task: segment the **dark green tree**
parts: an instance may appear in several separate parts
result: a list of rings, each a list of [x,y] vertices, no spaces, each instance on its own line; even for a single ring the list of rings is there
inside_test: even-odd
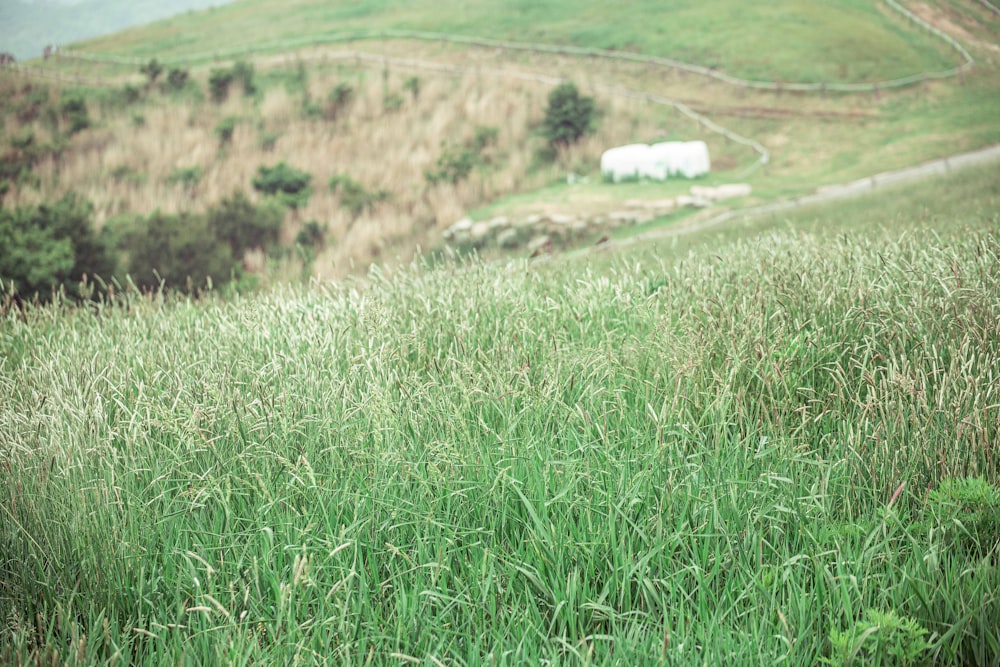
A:
[[[247,250],[258,248],[268,249],[277,243],[283,218],[282,211],[278,206],[265,204],[256,207],[243,192],[236,192],[208,211],[208,224],[215,238],[229,246],[234,258],[241,258]]]
[[[183,90],[187,85],[189,77],[189,72],[186,70],[178,68],[172,68],[167,75],[166,83],[169,90],[178,91]]]
[[[144,289],[157,289],[162,282],[168,287],[188,292],[198,292],[206,288],[210,279],[213,286],[222,286],[238,273],[240,268],[234,260],[230,246],[217,240],[205,216],[187,213],[168,215],[157,212],[147,218],[138,220],[130,231],[123,236],[122,248],[127,254],[127,270],[136,285]]]
[[[253,177],[252,184],[255,190],[274,197],[279,201],[289,207],[295,209],[305,206],[311,195],[310,183],[312,178],[310,174],[290,166],[284,162],[280,162],[272,167],[259,166],[257,176]]]
[[[69,134],[74,134],[90,126],[90,122],[87,105],[82,96],[76,95],[70,95],[62,100],[61,109],[63,116],[69,124]]]
[[[209,87],[212,100],[218,103],[225,101],[228,96],[230,87],[234,78],[232,70],[228,69],[213,69],[210,74],[209,79]]]
[[[45,300],[54,288],[64,284],[68,294],[78,296],[78,287],[84,276],[110,278],[114,270],[114,260],[105,240],[94,232],[92,224],[92,205],[72,192],[55,203],[15,208],[0,208],[0,277],[7,286],[12,283],[17,293],[25,297],[37,294]]]
[[[254,79],[255,72],[253,64],[243,61],[239,61],[234,64],[232,71],[233,78],[241,84],[245,96],[252,96],[258,91]]]
[[[548,105],[542,127],[543,134],[553,148],[565,147],[576,142],[585,135],[593,131],[596,124],[597,114],[594,98],[587,96],[581,96],[576,85],[571,82],[564,82],[551,91],[548,98]]]
[[[140,67],[140,72],[147,77],[149,85],[152,86],[161,75],[164,69],[162,65],[154,58]]]

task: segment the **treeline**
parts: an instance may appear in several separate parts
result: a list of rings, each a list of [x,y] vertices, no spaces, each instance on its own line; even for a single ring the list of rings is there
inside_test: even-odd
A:
[[[91,203],[72,193],[53,203],[0,209],[0,284],[5,302],[48,301],[59,291],[69,298],[87,299],[124,285],[147,291],[169,288],[196,295],[249,277],[242,262],[248,251],[280,252],[279,235],[285,209],[277,202],[253,203],[245,194],[237,192],[201,213],[164,214],[119,218],[96,232]]]

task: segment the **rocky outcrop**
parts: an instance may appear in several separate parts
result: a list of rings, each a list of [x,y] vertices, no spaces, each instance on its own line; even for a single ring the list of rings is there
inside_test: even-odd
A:
[[[707,200],[712,202],[748,196],[752,193],[752,187],[748,184],[727,184],[714,187],[700,186],[693,186],[690,194],[694,197]]]
[[[681,195],[675,198],[625,201],[622,209],[583,216],[557,213],[533,214],[520,218],[497,216],[488,220],[475,221],[466,217],[449,226],[443,233],[445,241],[453,246],[467,249],[493,247],[509,250],[525,249],[533,256],[550,251],[554,244],[564,244],[593,237],[606,237],[609,231],[621,227],[644,224],[682,208],[703,208],[723,200],[751,195],[751,186],[746,184],[733,184],[713,187],[693,186],[690,195]]]

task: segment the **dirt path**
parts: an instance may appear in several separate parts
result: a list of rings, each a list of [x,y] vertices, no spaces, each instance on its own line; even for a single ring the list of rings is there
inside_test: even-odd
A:
[[[972,46],[985,49],[1000,54],[1000,45],[992,43],[978,37],[949,16],[947,10],[932,6],[924,2],[914,2],[909,9],[921,19],[931,25],[954,38],[963,41]]]
[[[955,155],[916,166],[879,174],[844,184],[822,187],[815,194],[786,199],[755,207],[725,211],[713,216],[700,219],[691,224],[666,227],[639,234],[628,238],[580,249],[554,256],[559,258],[578,257],[597,251],[621,248],[636,244],[683,236],[704,231],[734,220],[744,220],[811,205],[858,197],[895,185],[944,175],[970,167],[1000,161],[1000,143],[987,148]]]

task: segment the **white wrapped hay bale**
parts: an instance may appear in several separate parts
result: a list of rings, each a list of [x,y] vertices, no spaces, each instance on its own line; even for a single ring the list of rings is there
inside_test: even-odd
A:
[[[652,161],[651,148],[648,144],[632,144],[609,149],[602,154],[601,161],[601,169],[602,177],[615,183],[632,180],[638,180],[644,177]]]
[[[710,160],[707,146],[704,141],[691,141],[687,142],[665,142],[654,144],[651,148],[655,162],[660,170],[666,172],[666,176],[658,180],[674,177],[694,178],[708,174],[710,170]]]
[[[602,154],[601,163],[601,173],[605,179],[616,183],[624,181],[645,179],[663,181],[673,177],[695,178],[708,173],[710,169],[710,163],[707,146],[702,140],[689,142],[663,142],[652,145],[642,144],[633,144],[609,149]]]

